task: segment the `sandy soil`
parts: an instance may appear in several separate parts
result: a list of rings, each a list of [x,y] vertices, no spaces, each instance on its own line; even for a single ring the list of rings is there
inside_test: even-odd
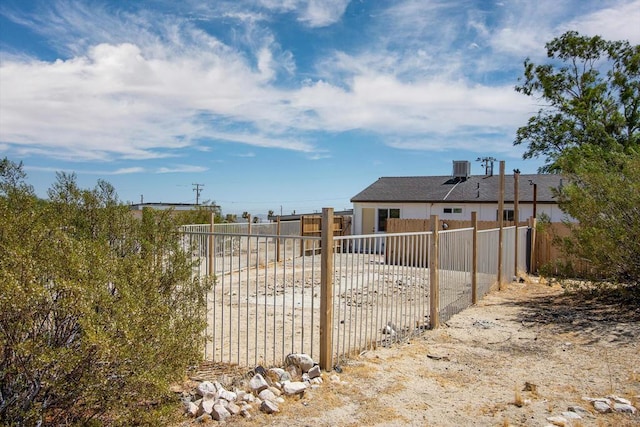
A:
[[[277,415],[267,415],[255,412],[250,420],[235,418],[225,424],[247,426],[393,426],[400,425],[423,426],[549,426],[548,417],[560,415],[572,404],[588,408],[592,415],[566,425],[581,426],[640,426],[640,415],[595,414],[590,403],[583,400],[583,396],[602,397],[613,394],[629,399],[636,407],[640,407],[640,306],[621,306],[614,298],[588,293],[565,293],[559,285],[552,286],[531,281],[527,283],[511,283],[507,290],[490,294],[478,304],[452,317],[443,327],[389,348],[378,348],[355,357],[341,368],[341,373],[323,372],[324,383],[317,389],[306,392],[302,398],[288,399]]]

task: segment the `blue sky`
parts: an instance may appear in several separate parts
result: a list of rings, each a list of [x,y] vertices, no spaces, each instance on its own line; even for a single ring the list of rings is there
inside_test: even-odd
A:
[[[122,201],[195,203],[194,183],[203,184],[200,200],[214,200],[225,213],[314,212],[324,207],[351,208],[349,199],[381,176],[450,175],[453,160],[472,160],[472,174],[484,173],[476,158],[490,156],[506,161],[507,172],[517,167],[524,173],[535,173],[542,161],[521,159],[523,148],[513,146],[514,133],[541,106],[514,91],[525,57],[545,61],[544,43],[568,30],[640,44],[640,1],[616,0],[517,1],[425,0],[224,0],[205,2],[198,0],[105,1],[5,0],[0,4],[0,156],[24,162],[30,182],[43,197],[58,171],[75,172],[82,187],[93,187],[99,178],[113,183]]]

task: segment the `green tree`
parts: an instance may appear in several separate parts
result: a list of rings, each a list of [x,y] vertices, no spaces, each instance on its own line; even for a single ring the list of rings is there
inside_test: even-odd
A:
[[[524,64],[524,78],[516,90],[525,95],[535,97],[544,105],[524,126],[518,129],[514,145],[528,143],[524,158],[544,156],[545,164],[541,170],[562,173],[569,182],[556,192],[561,209],[579,223],[572,223],[572,235],[561,242],[568,255],[589,261],[595,277],[610,281],[635,285],[640,284],[640,211],[640,92],[640,45],[631,45],[626,41],[607,41],[598,36],[586,37],[570,31],[546,44],[549,64],[537,65],[527,59]]]
[[[562,155],[558,161],[560,167],[571,171],[568,175],[570,183],[557,192],[558,199],[561,209],[572,217],[578,220],[577,224],[569,222],[572,232],[570,236],[559,241],[566,254],[570,255],[569,259],[587,259],[594,276],[590,278],[609,282],[633,285],[640,291],[640,150],[630,150],[628,154],[618,153],[604,153],[603,147],[593,146],[586,146],[568,155]],[[567,266],[569,274],[573,268],[570,262]]]
[[[524,63],[524,77],[516,87],[516,91],[536,98],[544,105],[535,116],[531,117],[526,125],[518,129],[514,145],[528,144],[523,158],[544,157],[546,163],[542,170],[559,172],[558,158],[568,150],[587,145],[601,146],[606,152],[623,151],[638,145],[640,124],[639,98],[640,90],[640,45],[631,46],[627,41],[607,41],[598,36],[592,37],[581,36],[576,32],[570,31],[546,44],[547,53],[550,63],[537,65],[527,58]]]
[[[57,182],[50,188],[48,200],[39,200],[26,182],[22,166],[5,159],[0,164],[0,324],[0,425],[50,425],[98,423],[107,419],[112,424],[128,425],[142,422],[150,412],[139,408],[143,402],[163,403],[170,398],[169,383],[183,377],[186,367],[200,359],[207,283],[191,277],[192,266],[175,232],[177,225],[170,213],[145,210],[142,221],[134,219],[127,207],[119,202],[112,186],[102,180],[91,190],[78,188],[74,174],[58,174]]]

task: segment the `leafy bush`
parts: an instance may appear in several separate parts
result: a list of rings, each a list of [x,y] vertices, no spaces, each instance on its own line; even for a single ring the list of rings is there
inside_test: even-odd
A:
[[[180,246],[174,221],[170,213],[145,210],[141,221],[133,218],[127,207],[119,203],[113,187],[101,180],[93,190],[78,189],[74,175],[59,174],[57,182],[49,191],[49,200],[40,200],[25,182],[22,167],[4,158],[0,163],[0,351],[0,425],[128,424],[135,422],[136,408],[141,403],[162,403],[169,395],[169,384],[184,375],[186,367],[200,360],[203,339],[205,296],[209,283],[192,278],[192,267]]]
[[[564,211],[579,221],[579,224],[571,224],[572,235],[561,240],[562,246],[566,253],[588,261],[593,273],[594,279],[640,287],[640,151],[628,150],[627,154],[610,152],[606,153],[596,147],[584,147],[571,154],[567,153],[559,162],[569,174],[569,183],[558,194],[559,205]]]

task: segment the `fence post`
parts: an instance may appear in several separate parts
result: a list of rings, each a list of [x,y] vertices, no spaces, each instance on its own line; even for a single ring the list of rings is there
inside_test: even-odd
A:
[[[304,237],[305,235],[304,219],[304,215],[300,215],[300,236]],[[305,251],[306,241],[305,239],[301,239],[300,244],[300,254],[298,254],[302,257],[303,256]]]
[[[514,276],[517,277],[518,275],[518,258],[519,250],[518,246],[519,240],[518,226],[519,220],[519,172],[514,172],[514,213],[515,227],[514,250]]]
[[[281,238],[280,240],[281,229],[280,216],[277,216],[276,225],[276,233],[278,237],[276,241],[276,262],[280,262],[281,258]]]
[[[439,237],[438,233],[439,229],[439,220],[437,215],[431,215],[431,224],[432,230],[429,259],[430,283],[430,328],[435,329],[439,327],[439,246]]]
[[[471,220],[473,229],[472,258],[472,273],[471,277],[472,295],[472,304],[476,305],[478,301],[477,288],[478,260],[478,229],[477,212],[473,211],[471,214]]]
[[[333,208],[323,208],[322,212],[321,235],[321,278],[320,313],[320,357],[319,364],[321,368],[326,371],[331,370],[332,358],[333,311],[333,222]]]
[[[531,239],[530,256],[531,254],[530,263],[530,274],[534,274],[537,269],[537,254],[536,248],[537,244],[536,240],[537,236],[536,235],[537,221],[535,217],[530,218]]]
[[[210,233],[208,239],[208,268],[207,270],[208,276],[212,277],[214,274],[214,235],[213,237],[214,230],[215,214],[211,211],[210,218],[210,225],[209,229]]]
[[[498,271],[497,278],[499,290],[503,290],[503,262],[504,264],[503,255],[504,217],[504,201],[505,181],[504,177],[505,169],[505,161],[501,159],[500,164],[499,191],[498,215],[499,231],[498,254]]]

